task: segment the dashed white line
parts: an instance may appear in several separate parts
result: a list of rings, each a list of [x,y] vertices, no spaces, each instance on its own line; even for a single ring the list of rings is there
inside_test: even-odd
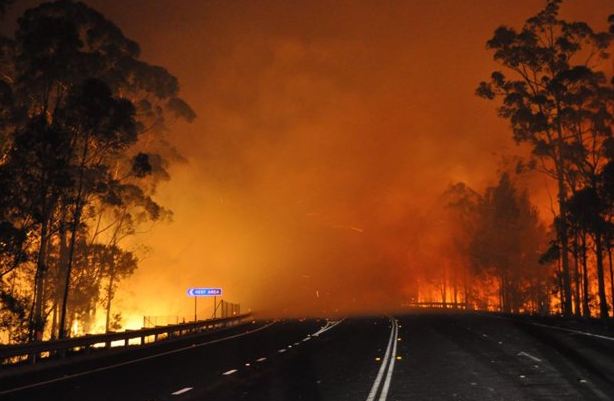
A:
[[[263,362],[267,360],[267,359],[266,357],[263,357],[259,358],[255,361],[258,362]]]
[[[192,390],[194,388],[192,387],[185,387],[172,393],[170,394],[172,395],[177,396]]]
[[[286,352],[286,349],[284,348],[280,349],[279,348],[278,353],[280,353]]]
[[[239,370],[235,369],[232,369],[227,371],[221,374],[224,375],[225,375],[225,376],[233,374],[237,372]]]
[[[236,334],[221,338],[208,341],[201,343],[163,352],[123,362],[117,363],[102,367],[63,376],[47,380],[14,388],[8,390],[0,391],[0,395],[4,395],[57,382],[59,382],[87,375],[93,373],[104,371],[145,361],[189,350],[193,350],[196,347],[201,347],[230,340],[261,331],[275,324],[277,322],[271,322],[255,329],[249,330]]]
[[[541,362],[541,359],[534,356],[526,352],[522,351],[518,353],[517,356],[523,356],[528,358],[535,362]]]

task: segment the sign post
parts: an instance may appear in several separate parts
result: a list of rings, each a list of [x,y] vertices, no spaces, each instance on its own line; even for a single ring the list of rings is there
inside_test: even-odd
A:
[[[214,297],[214,319],[216,316],[216,300],[218,295],[221,296],[222,294],[222,288],[190,288],[186,291],[188,296],[194,297],[194,321],[197,322],[197,297]]]

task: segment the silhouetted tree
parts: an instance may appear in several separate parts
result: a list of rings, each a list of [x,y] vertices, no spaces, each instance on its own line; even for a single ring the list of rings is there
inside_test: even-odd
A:
[[[135,232],[125,230],[149,219],[156,220],[167,212],[150,198],[158,180],[168,178],[164,156],[154,153],[161,149],[169,156],[176,157],[164,136],[165,125],[178,118],[192,120],[195,114],[179,96],[177,79],[161,67],[151,65],[139,60],[139,46],[99,13],[82,3],[64,0],[42,4],[26,11],[19,21],[14,38],[0,40],[0,125],[0,185],[8,190],[0,201],[0,214],[7,234],[25,232],[29,242],[29,249],[35,248],[36,265],[30,316],[32,340],[41,338],[46,320],[45,304],[50,301],[59,311],[58,336],[65,337],[68,304],[74,267],[87,270],[88,257],[76,250],[97,249],[94,240],[100,234],[101,214],[110,217],[119,232]],[[10,250],[20,256],[20,241],[12,240]],[[45,290],[48,280],[56,280],[52,296]],[[25,254],[17,258],[20,264],[28,261]],[[49,267],[54,265],[56,275],[48,276]],[[82,255],[80,264],[76,262],[77,254]]]
[[[507,173],[502,173],[497,185],[489,188],[481,195],[461,183],[451,186],[444,194],[448,207],[456,211],[461,219],[462,235],[465,239],[456,243],[461,253],[465,253],[472,268],[468,272],[472,277],[472,281],[490,282],[494,278],[498,283],[499,308],[506,312],[517,312],[522,309],[537,311],[547,310],[547,271],[538,264],[539,251],[546,238],[546,232],[540,221],[536,211],[525,192],[519,192]],[[476,299],[479,304],[484,303]]]
[[[567,220],[567,204],[569,193],[567,179],[577,165],[571,159],[578,151],[575,126],[571,123],[575,116],[582,115],[583,100],[578,99],[587,91],[593,91],[604,84],[604,76],[589,65],[592,60],[608,58],[606,51],[611,40],[611,34],[603,32],[594,32],[587,24],[579,22],[568,22],[558,18],[561,0],[550,0],[542,11],[527,20],[520,31],[504,26],[498,28],[492,38],[487,43],[487,47],[494,51],[494,59],[512,73],[513,77],[509,78],[502,72],[497,71],[492,74],[490,82],[481,82],[476,94],[488,99],[503,98],[498,114],[510,121],[515,141],[528,142],[533,146],[533,154],[540,162],[540,170],[555,179],[558,185],[558,203],[561,217],[558,221],[557,233],[561,249],[564,312],[567,316],[572,313],[572,299],[568,251],[569,247]]]

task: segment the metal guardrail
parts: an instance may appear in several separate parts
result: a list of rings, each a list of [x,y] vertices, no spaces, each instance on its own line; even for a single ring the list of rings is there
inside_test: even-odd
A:
[[[21,361],[27,359],[32,363],[36,363],[40,359],[46,359],[52,355],[64,358],[69,351],[88,351],[92,348],[111,348],[113,343],[123,341],[124,348],[130,345],[130,340],[139,339],[139,345],[149,344],[164,338],[170,338],[211,329],[226,327],[239,324],[243,320],[252,315],[249,313],[236,316],[161,326],[136,330],[127,330],[120,332],[111,332],[104,334],[96,334],[58,340],[35,342],[24,344],[0,345],[0,362],[4,365],[8,363]]]

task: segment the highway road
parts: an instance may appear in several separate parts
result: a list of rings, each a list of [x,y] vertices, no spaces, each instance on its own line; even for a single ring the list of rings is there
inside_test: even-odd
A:
[[[144,351],[134,351],[73,366],[38,372],[0,381],[0,399],[32,401],[41,400],[83,401],[112,400],[163,401],[228,400],[349,400],[355,401],[418,400],[558,400],[614,400],[614,338],[488,315],[470,314],[421,313],[390,317],[348,318],[340,320],[295,320],[253,323],[217,333],[188,338]]]

